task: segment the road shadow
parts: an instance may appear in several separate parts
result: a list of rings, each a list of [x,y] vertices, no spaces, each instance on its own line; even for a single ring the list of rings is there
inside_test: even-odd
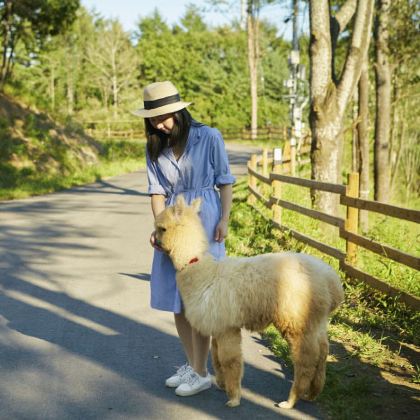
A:
[[[128,317],[73,296],[66,292],[64,274],[55,273],[42,268],[55,263],[58,247],[67,255],[74,255],[76,261],[102,251],[99,237],[92,228],[83,229],[61,219],[46,218],[44,223],[38,223],[36,215],[43,211],[54,217],[54,212],[62,212],[60,199],[56,206],[52,203],[25,203],[29,208],[17,203],[7,209],[23,212],[33,224],[1,225],[0,230],[0,377],[0,418],[35,419],[107,418],[110,414],[116,418],[175,418],[164,409],[183,406],[198,417],[227,419],[246,418],[280,418],[301,418],[315,409],[310,405],[300,404],[292,411],[281,411],[273,404],[287,398],[291,379],[281,377],[275,372],[261,370],[250,364],[246,364],[243,388],[251,390],[252,398],[243,398],[241,406],[235,409],[225,407],[226,395],[215,388],[191,398],[180,398],[163,385],[165,377],[174,371],[174,367],[183,363],[183,352],[178,338],[142,320],[142,313]],[[123,276],[148,282],[148,273],[131,273],[123,272]],[[85,236],[99,239],[87,245],[80,245],[79,240]],[[258,403],[259,395],[272,401],[271,407]],[[104,254],[103,259],[112,258]],[[69,274],[69,281],[75,281]],[[108,292],[111,297],[114,289]]]
[[[1,281],[4,293],[0,298],[0,314],[5,320],[8,328],[26,336],[46,341],[86,360],[90,360],[103,367],[135,383],[146,394],[185,405],[221,419],[246,418],[254,417],[267,419],[279,417],[280,411],[274,405],[277,401],[286,399],[290,383],[284,386],[284,381],[272,373],[260,370],[251,365],[246,365],[243,387],[251,389],[252,393],[260,395],[272,400],[273,406],[271,410],[245,398],[239,408],[231,409],[225,407],[226,397],[224,393],[214,388],[193,398],[182,399],[174,395],[173,390],[164,387],[163,383],[166,373],[173,371],[174,366],[182,363],[182,354],[178,338],[141,323],[102,308],[97,307],[61,292],[53,291],[24,281],[12,275],[6,285]],[[51,370],[50,377],[55,374],[44,358],[37,351],[1,342],[1,367],[4,377],[31,369],[35,366],[40,370]],[[91,390],[79,404],[71,399],[58,401],[60,418],[70,418],[69,413],[83,414],[80,418],[90,418],[97,412],[98,396],[109,384],[104,383],[99,378],[90,378]],[[142,418],[155,418],[156,410],[146,397],[141,403],[141,414],[130,410],[130,406],[122,408],[121,415],[138,415]],[[34,402],[19,400],[15,395],[13,400],[19,404],[13,409],[23,417],[32,413],[32,418],[37,418]],[[33,300],[42,301],[55,308],[64,309],[71,317],[63,316],[60,312],[29,304],[26,300],[15,296],[28,296]],[[75,321],[71,316],[78,320],[83,318],[114,332],[111,336]],[[303,414],[309,407],[303,403],[297,408]],[[280,413],[286,418],[296,418],[296,410],[290,417],[288,412]],[[112,407],[113,415],[118,414],[118,408]],[[7,403],[10,397],[3,395],[2,400]],[[52,394],[47,398],[55,398]]]
[[[149,196],[148,192],[137,191],[139,190],[123,187],[116,184],[118,183],[102,180],[89,184],[78,187],[65,191],[70,194],[75,193],[102,194],[118,194],[138,196]]]

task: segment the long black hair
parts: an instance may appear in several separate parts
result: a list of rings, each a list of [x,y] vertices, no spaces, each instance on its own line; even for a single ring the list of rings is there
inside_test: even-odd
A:
[[[185,108],[173,113],[174,121],[174,127],[169,135],[153,127],[149,119],[145,118],[145,130],[147,141],[147,149],[149,156],[152,161],[156,161],[164,148],[171,146],[177,145],[184,151],[192,121],[191,113]]]

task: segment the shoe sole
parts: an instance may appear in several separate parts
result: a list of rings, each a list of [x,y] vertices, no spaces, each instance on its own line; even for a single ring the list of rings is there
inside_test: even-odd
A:
[[[176,389],[175,393],[176,395],[181,396],[190,396],[195,395],[210,388],[211,388],[211,382],[210,382],[206,384],[205,384],[197,390],[191,391],[178,391],[178,393]]]
[[[165,383],[165,386],[169,388],[176,388],[182,384],[182,382],[177,383],[179,384],[171,384]]]

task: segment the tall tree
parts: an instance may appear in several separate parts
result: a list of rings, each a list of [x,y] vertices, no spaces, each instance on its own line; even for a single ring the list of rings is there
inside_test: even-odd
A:
[[[376,57],[375,64],[376,86],[376,106],[375,129],[374,158],[374,199],[383,202],[389,202],[390,184],[390,167],[389,163],[390,153],[391,111],[392,84],[391,83],[392,71],[391,67],[389,45],[389,25],[391,0],[377,0],[377,15],[375,25],[375,45]]]
[[[312,133],[311,157],[312,165],[312,178],[317,180],[336,183],[340,181],[342,159],[343,137],[343,120],[348,102],[359,79],[363,61],[369,44],[374,0],[347,0],[333,17],[329,0],[310,0],[310,94],[311,98],[310,113],[310,122]],[[353,21],[352,31],[349,43],[347,56],[340,77],[336,77],[335,66],[335,49],[338,37],[346,28],[350,21]],[[338,198],[329,193],[312,191],[313,206],[331,214],[337,213]]]
[[[121,25],[118,21],[112,20],[104,22],[104,26],[98,30],[95,41],[87,48],[87,58],[93,68],[96,69],[96,82],[103,94],[104,105],[108,105],[108,99],[112,97],[112,106],[114,118],[117,116],[118,111],[121,100],[120,96],[122,91],[135,83],[135,78],[137,74],[138,61],[134,49],[131,44],[128,36],[123,30]]]
[[[0,90],[2,90],[11,73],[16,53],[16,49],[18,42],[23,42],[25,46],[30,52],[34,52],[49,36],[53,36],[65,31],[76,17],[76,12],[79,7],[80,0],[21,0],[17,1],[9,0],[0,1],[1,30],[0,28],[2,39],[2,60],[0,70]]]
[[[254,139],[257,137],[258,121],[258,68],[260,56],[259,39],[259,24],[260,0],[248,0],[247,9],[247,34],[248,56],[248,64],[250,79],[251,110],[251,138]]]
[[[369,84],[368,61],[367,53],[362,64],[361,74],[358,85],[358,111],[357,134],[358,165],[359,179],[359,185],[360,197],[363,199],[368,199],[369,195],[369,175],[370,171],[369,156]],[[360,211],[359,222],[362,231],[368,231],[368,211]]]
[[[375,33],[375,68],[377,91],[375,131],[375,198],[381,201],[391,200],[391,193],[400,193],[396,188],[402,182],[405,188],[407,179],[402,167],[404,155],[418,152],[412,147],[406,147],[411,139],[416,137],[419,101],[418,97],[419,87],[418,69],[420,64],[420,57],[418,53],[420,46],[420,38],[418,34],[418,18],[420,11],[420,3],[415,0],[395,0],[388,3],[384,2],[378,3]],[[415,158],[410,162],[416,162]]]
[[[29,66],[17,66],[15,70],[15,78],[20,81],[20,86],[30,94],[36,97],[38,104],[52,112],[67,116],[86,108],[86,98],[96,96],[97,92],[92,81],[96,74],[91,65],[86,60],[87,46],[93,42],[96,29],[93,17],[82,7],[77,10],[77,18],[66,32],[50,38],[44,42],[42,48],[32,58]]]

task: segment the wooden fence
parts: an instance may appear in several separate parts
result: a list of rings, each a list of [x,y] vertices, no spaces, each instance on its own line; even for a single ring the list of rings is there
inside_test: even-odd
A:
[[[92,137],[97,138],[107,138],[134,139],[145,138],[144,126],[142,120],[128,121],[87,121],[83,123],[84,128],[86,133]]]
[[[241,128],[221,129],[222,134],[225,140],[240,140],[263,141],[284,141],[287,137],[287,127],[269,126],[264,127],[260,127],[254,131],[248,128]]]
[[[85,121],[83,124],[85,130],[88,135],[99,138],[144,138],[145,136],[143,123],[141,119],[136,120],[116,121]],[[267,126],[258,128],[253,137],[253,131],[247,128],[239,129],[235,128],[231,129],[222,129],[221,131],[225,140],[236,140],[273,141],[283,142],[287,137],[287,127]]]
[[[268,208],[272,210],[272,218],[269,219],[273,226],[281,231],[286,232],[296,239],[334,258],[338,259],[341,269],[348,277],[360,280],[372,287],[404,303],[408,306],[417,310],[420,309],[420,299],[389,284],[355,267],[357,256],[357,246],[361,247],[382,256],[420,271],[420,258],[414,256],[400,250],[364,237],[358,233],[358,219],[360,210],[370,211],[417,223],[420,223],[420,211],[398,207],[378,202],[360,199],[358,189],[359,181],[357,173],[353,173],[348,176],[348,184],[344,185],[321,182],[286,175],[288,162],[286,158],[276,162],[269,158],[267,148],[261,156],[253,155],[248,163],[249,189],[250,193],[249,202],[253,206],[257,199]],[[281,195],[281,183],[291,184],[306,188],[338,194],[342,205],[346,206],[346,218],[337,217],[287,201]],[[283,225],[281,221],[281,211],[282,207],[334,226],[339,228],[339,237],[346,241],[346,253],[340,250]],[[271,193],[268,199],[258,186],[257,181],[271,187]],[[269,174],[268,165],[273,165]]]

